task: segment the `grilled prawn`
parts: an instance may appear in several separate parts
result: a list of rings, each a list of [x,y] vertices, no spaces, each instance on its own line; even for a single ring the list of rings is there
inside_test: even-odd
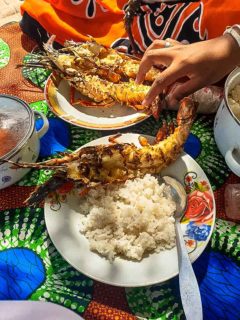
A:
[[[131,79],[126,82],[118,82],[119,74],[106,68],[97,68],[91,69],[91,62],[89,59],[89,55],[86,54],[86,58],[77,58],[64,52],[60,53],[52,48],[52,45],[50,50],[49,48],[49,44],[44,46],[46,50],[49,61],[44,56],[42,62],[47,67],[53,70],[61,77],[65,79],[80,93],[91,100],[94,107],[101,105],[110,106],[112,103],[117,102],[121,104],[124,104],[137,110],[143,110],[147,108],[142,105],[142,103],[151,86],[142,84],[138,85]],[[157,117],[157,112],[160,101],[157,97],[150,108],[154,116]],[[81,59],[86,62],[79,69],[79,64]],[[96,75],[90,74],[95,70]],[[105,79],[107,76],[111,81]],[[76,51],[80,48],[77,46]],[[90,46],[86,44],[87,48]],[[80,47],[82,51],[84,49]]]
[[[173,126],[167,127],[166,124],[160,129],[156,137],[156,144],[150,145],[143,139],[139,139],[142,144],[142,148],[138,148],[134,144],[124,143],[117,143],[113,140],[111,144],[107,145],[101,145],[81,148],[75,152],[66,155],[61,158],[38,163],[15,163],[14,165],[18,168],[50,169],[56,171],[51,179],[44,184],[40,186],[33,192],[28,200],[29,206],[35,206],[45,198],[49,193],[57,191],[63,184],[70,183],[72,187],[78,187],[86,190],[102,185],[121,183],[127,180],[143,176],[147,173],[153,174],[157,174],[164,168],[177,159],[189,134],[191,126],[196,114],[196,105],[191,98],[184,98],[181,102],[177,117],[177,122],[178,126],[175,129]]]
[[[123,80],[135,79],[140,65],[140,60],[129,56],[114,49],[103,46],[92,39],[90,41],[79,43],[72,41],[66,41],[63,48],[57,50],[53,48],[53,44],[55,37],[53,34],[43,46],[46,55],[40,56],[42,55],[37,56],[32,61],[28,61],[24,64],[32,66],[36,65],[38,66],[42,65],[54,69],[54,63],[58,66],[60,65],[64,68],[72,68],[79,72],[93,75],[97,75],[106,80],[117,83]],[[151,83],[155,80],[160,71],[159,69],[153,67],[146,73],[145,80]]]
[[[141,85],[136,86],[135,82],[132,80],[126,82],[115,84],[108,81],[100,78],[97,76],[93,76],[82,74],[76,73],[75,70],[67,69],[66,72],[67,74],[64,78],[78,91],[85,96],[86,96],[96,103],[104,103],[107,105],[115,101],[133,108],[137,110],[142,110],[147,108],[141,104],[149,90],[149,86]],[[158,96],[153,103],[151,107],[153,110],[156,105],[157,106],[159,102]],[[71,73],[71,76],[68,75]]]
[[[98,43],[91,37],[91,40],[83,43],[77,43],[73,41],[65,41],[64,48],[59,50],[58,54],[62,52],[69,54],[74,57],[75,63],[81,70],[86,70],[90,73],[96,73],[100,76],[102,76],[111,81],[116,82],[120,81],[122,77],[135,79],[140,65],[140,60],[131,57],[114,49],[106,47]],[[159,70],[153,67],[146,73],[145,79],[146,81],[153,82],[156,78],[159,73]],[[48,55],[54,54],[53,53],[52,43],[55,37],[51,37],[47,43],[43,46]],[[56,49],[55,52],[56,55]]]

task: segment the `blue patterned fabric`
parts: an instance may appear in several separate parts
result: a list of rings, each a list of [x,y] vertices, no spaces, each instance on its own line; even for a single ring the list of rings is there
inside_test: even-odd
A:
[[[45,279],[45,271],[43,263],[41,259],[37,254],[32,251],[25,248],[11,248],[0,252],[0,300],[25,300],[42,284]]]
[[[197,278],[199,281],[204,313],[204,319],[219,320],[236,320],[240,319],[240,266],[232,259],[222,253],[209,250],[205,250],[201,257],[196,262],[194,265],[194,269],[196,273]]]
[[[68,129],[68,124],[60,119],[54,118],[49,118],[49,128],[46,134],[41,138],[40,151],[40,157],[48,157],[54,154],[65,151],[69,146],[71,141],[70,132],[69,127]],[[43,123],[43,119],[38,119],[36,122],[36,129],[38,130],[42,127]]]

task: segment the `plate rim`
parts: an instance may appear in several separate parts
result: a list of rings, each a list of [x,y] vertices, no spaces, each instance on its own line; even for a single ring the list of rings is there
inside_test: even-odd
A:
[[[118,124],[117,125],[111,124],[102,126],[91,124],[91,123],[78,120],[75,117],[75,121],[73,121],[67,118],[67,114],[63,114],[59,112],[56,111],[56,109],[59,109],[59,106],[55,100],[56,93],[49,94],[49,91],[56,91],[57,89],[52,78],[56,75],[53,71],[48,77],[45,84],[44,89],[44,97],[49,108],[57,117],[71,124],[82,128],[94,130],[110,131],[123,129],[131,127],[144,121],[151,117],[151,111],[149,110],[145,112],[140,113],[136,118],[131,120],[125,121],[122,125]],[[64,80],[57,76],[58,81],[62,81]],[[56,108],[53,106],[56,105]]]
[[[55,242],[52,238],[48,228],[46,215],[47,216],[46,210],[46,206],[50,203],[46,200],[44,204],[44,217],[47,230],[48,234],[56,249],[63,258],[68,263],[79,272],[91,279],[105,284],[115,286],[117,287],[134,288],[149,286],[157,284],[162,284],[170,280],[179,275],[179,271],[176,272],[169,277],[165,277],[164,279],[157,282],[155,281],[151,281],[143,283],[138,284],[118,283],[114,283],[110,281],[103,280],[100,278],[91,275],[87,272],[84,272],[67,258],[65,256],[63,252],[56,246]],[[202,255],[208,245],[210,241],[215,227],[216,221],[216,204],[215,199],[214,192],[207,176],[205,172],[201,167],[196,161],[196,160],[187,153],[182,151],[178,158],[187,155],[203,172],[206,177],[208,183],[210,187],[210,191],[212,196],[213,202],[213,216],[211,225],[211,229],[206,240],[205,240],[203,245],[199,249],[199,251],[194,258],[189,257],[192,264]],[[92,142],[99,139],[111,137],[113,135],[107,135],[109,136],[104,136],[93,140],[77,149],[76,151],[86,146]],[[142,134],[134,133],[123,133],[122,136],[127,134],[140,136]],[[154,138],[153,136],[147,135],[142,135],[146,137]],[[169,250],[176,248],[177,251],[176,246]]]

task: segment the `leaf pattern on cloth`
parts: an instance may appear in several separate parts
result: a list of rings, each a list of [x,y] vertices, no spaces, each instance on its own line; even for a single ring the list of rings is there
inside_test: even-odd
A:
[[[40,67],[35,67],[23,66],[22,69],[22,73],[23,77],[27,79],[37,86],[43,89],[47,80],[47,79],[51,73],[52,72],[48,70]],[[23,64],[25,62],[36,62],[37,60],[38,59],[33,59],[33,57],[36,56],[31,53],[25,56],[23,60]]]
[[[1,39],[0,40],[0,69],[4,67],[9,63],[10,57],[10,49],[7,43],[5,42]]]
[[[221,251],[231,258],[240,266],[240,225],[237,224],[232,222],[226,221],[221,219],[217,219],[216,221],[215,230],[211,239],[212,247],[215,250]]]
[[[129,306],[132,311],[137,317],[139,319],[149,319],[154,320],[161,319],[168,320],[172,319],[177,320],[177,319],[182,320],[185,318],[183,312],[180,299],[174,292],[168,282],[167,284],[163,284],[155,285],[147,287],[135,288],[126,288],[126,294]]]

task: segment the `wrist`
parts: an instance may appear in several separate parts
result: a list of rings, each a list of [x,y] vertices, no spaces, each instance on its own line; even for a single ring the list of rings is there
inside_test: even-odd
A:
[[[240,48],[237,41],[236,40],[231,34],[227,33],[225,33],[221,38],[223,42],[224,49],[226,49],[222,51],[225,52],[226,56],[226,60],[227,58],[229,62],[230,60],[235,66],[240,65]]]

